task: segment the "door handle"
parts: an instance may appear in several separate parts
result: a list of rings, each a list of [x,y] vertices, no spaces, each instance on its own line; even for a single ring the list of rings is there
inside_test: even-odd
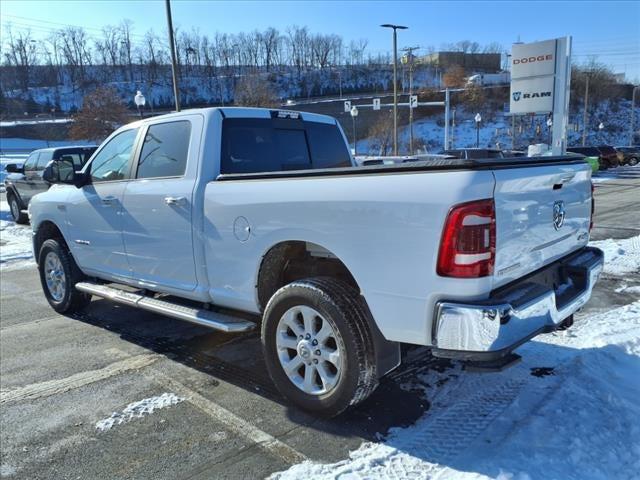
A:
[[[117,199],[115,197],[109,196],[110,197],[105,197],[101,199],[101,203],[104,205],[111,205],[115,204]]]
[[[168,196],[170,197],[165,197],[164,200],[166,204],[171,206],[180,205],[184,204],[186,202],[186,198],[182,196],[178,197],[174,197]]]

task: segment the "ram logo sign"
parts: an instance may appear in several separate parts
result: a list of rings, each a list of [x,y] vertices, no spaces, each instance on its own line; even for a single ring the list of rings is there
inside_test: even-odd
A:
[[[537,113],[547,113],[553,111],[554,81],[554,76],[548,76],[546,77],[540,77],[512,80],[511,85],[510,112],[518,114]]]

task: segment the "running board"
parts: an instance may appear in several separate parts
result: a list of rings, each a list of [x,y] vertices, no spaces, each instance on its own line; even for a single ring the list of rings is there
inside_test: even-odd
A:
[[[202,309],[192,307],[161,299],[154,298],[136,293],[129,292],[101,284],[86,282],[80,282],[75,285],[76,290],[119,303],[175,318],[229,333],[233,333],[249,331],[255,328],[256,324],[251,321]]]

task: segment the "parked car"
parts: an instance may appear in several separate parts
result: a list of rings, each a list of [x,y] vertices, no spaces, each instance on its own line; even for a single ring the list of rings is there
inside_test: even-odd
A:
[[[572,157],[458,159],[356,167],[342,131],[335,118],[310,113],[248,108],[207,108],[139,120],[115,131],[72,179],[56,177],[53,165],[48,166],[43,177],[59,184],[32,199],[29,209],[33,232],[33,247],[45,296],[56,312],[74,312],[88,305],[92,295],[232,333],[259,328],[267,368],[276,387],[297,406],[328,417],[368,398],[382,376],[401,364],[400,343],[429,346],[436,357],[461,359],[486,370],[507,367],[520,358],[512,351],[535,335],[570,326],[574,312],[587,302],[603,265],[603,251],[587,246],[593,209],[589,166]]]
[[[640,161],[640,146],[619,146],[615,148],[618,153],[618,157],[621,164],[629,165],[633,166],[638,164]]]
[[[5,179],[6,194],[12,217],[16,223],[28,223],[27,210],[30,201],[36,194],[45,192],[52,184],[41,177],[48,163],[53,161],[62,180],[71,178],[74,170],[80,170],[98,146],[72,146],[68,147],[49,148],[36,150],[31,153],[23,164],[7,164],[5,169],[8,174]]]
[[[597,158],[599,166],[599,170],[606,170],[610,165],[607,159],[598,148],[594,147],[567,147],[567,153],[574,153],[583,155],[587,158]]]

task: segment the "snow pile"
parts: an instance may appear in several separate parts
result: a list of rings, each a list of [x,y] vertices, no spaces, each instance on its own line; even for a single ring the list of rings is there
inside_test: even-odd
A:
[[[9,204],[5,201],[0,201],[0,266],[3,270],[9,266],[13,268],[22,267],[33,264],[32,253],[32,239],[31,228],[27,225],[18,225],[13,222],[9,212]]]
[[[162,409],[180,403],[185,399],[174,394],[166,392],[158,396],[151,397],[135,402],[131,403],[121,412],[114,412],[111,416],[96,423],[95,428],[103,432],[110,430],[113,426],[128,422],[135,418],[139,418],[152,413],[156,410]]]
[[[589,245],[603,250],[605,257],[604,273],[612,275],[621,276],[631,273],[640,273],[640,235],[623,240],[610,239],[590,242]]]
[[[382,443],[365,443],[346,460],[328,465],[305,462],[273,475],[273,479],[313,478],[318,479],[454,478],[458,479],[631,478],[640,468],[640,301],[602,314],[580,318],[572,330],[542,336],[521,348],[523,363],[504,372],[477,374],[462,372],[458,369],[424,375],[417,380],[432,403],[431,409],[411,427],[393,429]],[[436,386],[447,380],[445,386]]]

